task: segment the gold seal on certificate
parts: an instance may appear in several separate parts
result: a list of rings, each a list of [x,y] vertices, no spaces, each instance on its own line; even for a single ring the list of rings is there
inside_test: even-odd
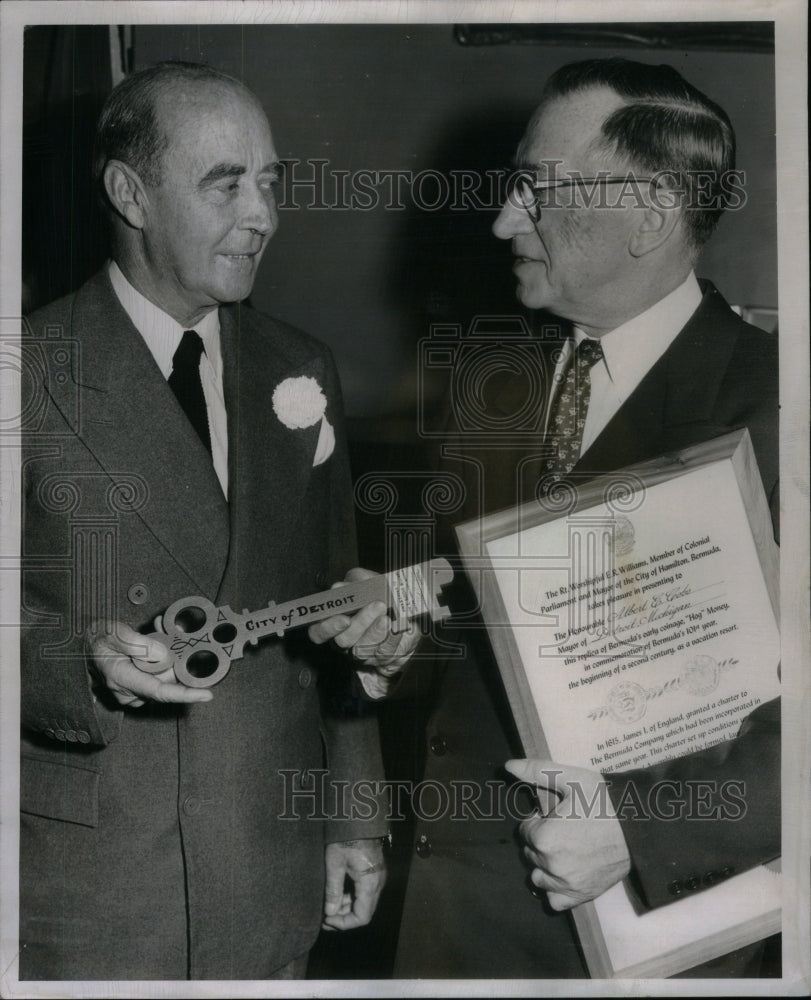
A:
[[[755,707],[777,696],[779,688],[778,559],[767,505],[747,431],[742,431],[591,481],[570,491],[574,499],[565,510],[534,502],[456,527],[460,548],[478,598],[526,753],[609,774],[662,762],[730,740]],[[573,911],[589,967],[595,977],[668,976],[780,929],[779,878],[757,867],[703,893],[640,916],[623,883]]]
[[[608,698],[608,710],[613,719],[618,722],[631,722],[641,718],[645,714],[647,698],[645,690],[636,683],[628,680],[617,684],[610,692]]]
[[[702,696],[711,694],[717,689],[720,678],[720,669],[718,663],[710,656],[699,654],[690,661],[680,674],[679,681],[691,694]]]

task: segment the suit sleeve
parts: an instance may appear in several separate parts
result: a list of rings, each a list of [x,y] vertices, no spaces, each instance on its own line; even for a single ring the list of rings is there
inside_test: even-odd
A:
[[[379,739],[376,707],[360,694],[354,676],[353,661],[330,645],[324,652],[331,661],[322,675],[322,709],[331,788],[337,796],[346,787],[345,801],[330,802],[326,813],[332,817],[327,823],[326,840],[332,842],[385,836],[388,832],[383,784],[384,774]],[[329,549],[329,576],[332,581],[342,580],[347,571],[358,565],[353,495],[339,379],[332,358],[328,353],[325,364],[328,407],[327,416],[335,431],[335,450],[323,468],[328,477],[330,516]]]
[[[646,906],[657,907],[704,890],[731,876],[775,858],[780,855],[780,699],[760,705],[744,720],[736,738],[708,749],[644,769],[616,773],[607,777],[611,799],[620,821],[633,864],[631,880]]]
[[[68,555],[75,543],[70,534],[70,511],[80,462],[77,457],[80,447],[72,430],[40,384],[43,413],[34,430],[23,435],[22,465],[21,606],[20,652],[21,718],[23,727],[54,741],[107,746],[120,732],[122,713],[114,701],[93,690],[83,638],[87,601],[79,601],[79,584],[70,570]]]

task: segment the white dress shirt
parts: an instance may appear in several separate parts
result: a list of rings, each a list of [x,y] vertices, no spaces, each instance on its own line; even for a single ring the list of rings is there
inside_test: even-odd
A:
[[[228,495],[228,456],[227,419],[222,382],[222,361],[220,347],[220,330],[218,310],[214,309],[193,327],[185,328],[144,296],[129,282],[115,262],[109,263],[109,276],[115,292],[123,307],[150,350],[164,378],[168,379],[172,371],[174,355],[186,329],[194,329],[201,337],[204,348],[200,361],[200,375],[208,419],[211,441],[213,466],[226,499]]]
[[[591,394],[580,450],[582,456],[676,337],[700,304],[702,293],[692,270],[683,283],[647,310],[599,338],[604,357],[591,368]],[[571,340],[556,367],[556,375],[561,375],[573,347]],[[575,344],[588,336],[576,326],[573,332]]]

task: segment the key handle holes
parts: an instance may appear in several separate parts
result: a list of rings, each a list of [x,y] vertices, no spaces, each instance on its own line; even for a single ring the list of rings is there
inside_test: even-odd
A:
[[[194,678],[200,680],[210,677],[219,669],[219,657],[214,653],[207,650],[198,650],[191,654],[186,660],[185,666],[188,673]]]
[[[202,629],[205,625],[208,619],[206,611],[198,606],[191,605],[183,608],[176,613],[173,620],[174,627],[178,630],[187,634],[196,632]]]
[[[220,644],[227,644],[233,642],[237,636],[237,629],[231,622],[222,622],[213,629],[212,635],[214,640]]]

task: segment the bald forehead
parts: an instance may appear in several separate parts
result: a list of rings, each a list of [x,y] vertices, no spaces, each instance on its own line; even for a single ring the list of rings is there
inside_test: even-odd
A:
[[[535,112],[519,145],[518,158],[520,166],[535,167],[553,161],[562,161],[562,169],[589,170],[605,166],[605,156],[595,148],[603,123],[614,112],[627,102],[611,89],[604,87],[592,87],[585,90],[552,98]]]
[[[158,120],[168,131],[170,138],[175,127],[182,124],[192,116],[221,114],[227,116],[237,114],[253,116],[267,124],[265,113],[259,101],[253,93],[236,81],[209,79],[191,80],[182,78],[167,81],[156,96],[155,105]]]
[[[237,83],[217,80],[177,80],[163,90],[155,103],[158,125],[167,140],[161,159],[161,182],[179,184],[201,190],[224,178],[238,178],[246,174],[272,173],[279,164],[268,121],[261,104],[251,92]]]

